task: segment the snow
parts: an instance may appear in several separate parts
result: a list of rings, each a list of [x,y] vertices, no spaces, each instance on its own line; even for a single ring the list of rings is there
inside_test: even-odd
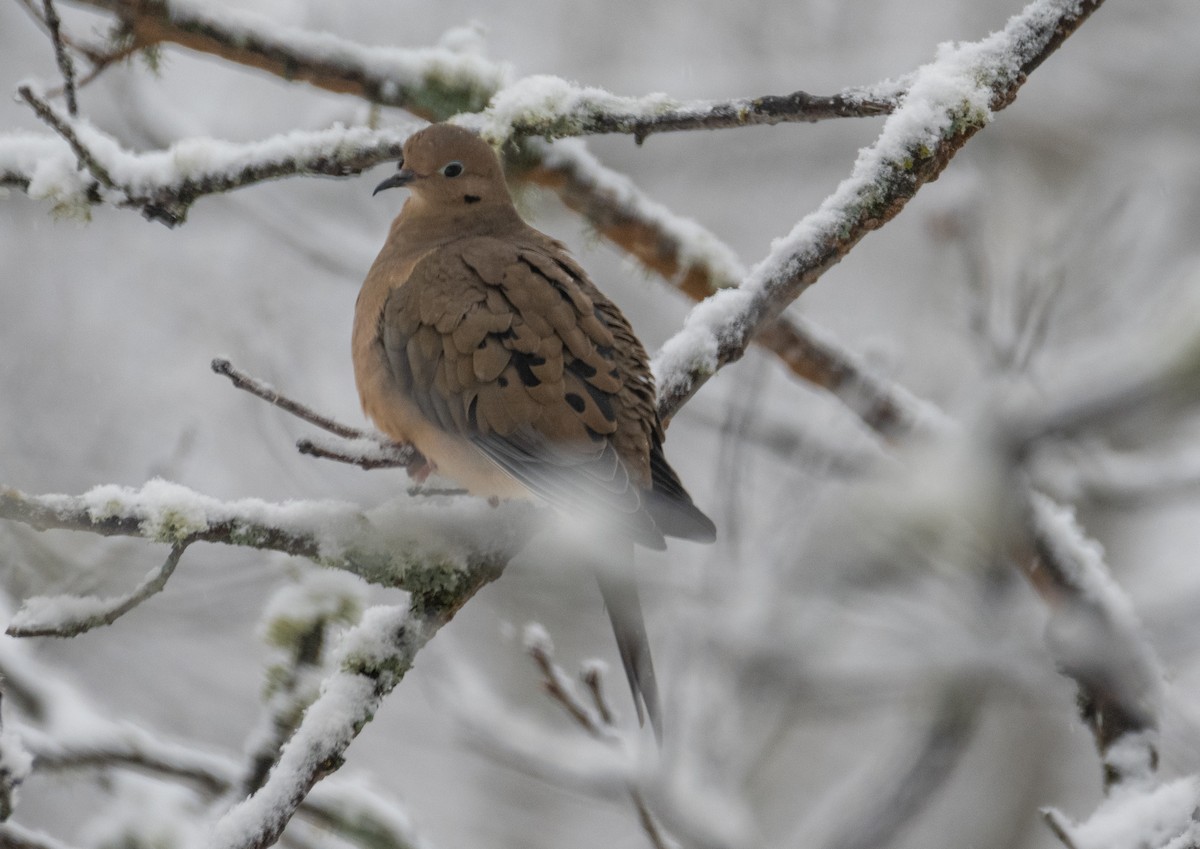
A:
[[[486,100],[485,95],[507,84],[513,74],[509,65],[490,61],[483,57],[461,27],[455,27],[443,37],[442,45],[437,47],[404,48],[385,46],[369,46],[325,32],[315,32],[281,25],[275,18],[224,5],[218,12],[208,3],[191,0],[171,0],[174,17],[188,17],[232,33],[235,39],[255,43],[266,42],[315,62],[334,64],[343,68],[348,75],[362,76],[369,80],[388,81],[396,86],[415,87],[438,84],[477,90],[481,99]]]
[[[330,569],[310,569],[301,570],[299,581],[284,586],[274,593],[264,608],[260,625],[260,638],[273,642],[272,632],[277,633],[281,622],[293,623],[287,630],[289,634],[324,621],[355,621],[366,604],[366,586],[361,579],[349,573]]]
[[[775,291],[791,285],[801,270],[818,266],[823,249],[853,223],[863,207],[877,197],[889,181],[907,173],[913,156],[936,147],[956,126],[987,123],[991,118],[992,84],[1013,78],[1031,48],[1030,33],[1037,22],[1056,19],[1062,8],[1078,8],[1078,3],[1059,0],[1038,0],[1010,20],[1005,29],[975,43],[943,43],[938,49],[934,61],[919,68],[910,78],[910,86],[897,109],[887,117],[876,141],[860,150],[849,176],[811,213],[802,218],[787,235],[773,240],[768,255],[754,266],[737,292],[719,292],[694,309],[677,335],[666,343],[655,361],[655,370],[663,393],[670,394],[715,371],[721,346],[743,346]]]
[[[205,846],[234,847],[253,845],[259,835],[281,828],[298,806],[309,786],[338,759],[362,726],[373,717],[381,699],[396,683],[410,664],[419,642],[410,642],[407,608],[376,606],[365,611],[361,623],[343,636],[334,659],[343,667],[323,682],[318,699],[307,708],[300,726],[283,749],[264,786],[251,797],[232,807],[216,825]]]
[[[522,642],[527,650],[540,650],[552,657],[554,650],[553,642],[546,628],[539,623],[531,622],[524,627],[522,635]]]
[[[528,127],[542,129],[545,135],[575,135],[580,133],[589,121],[609,115],[648,117],[680,109],[682,105],[661,92],[638,97],[621,97],[598,87],[582,86],[552,75],[532,75],[518,80],[497,92],[480,118],[466,119],[491,143],[499,145],[508,140],[514,129]]]
[[[1200,779],[1189,776],[1160,785],[1152,790],[1115,791],[1103,802],[1086,822],[1065,828],[1075,849],[1145,849],[1178,845],[1172,840],[1193,828],[1192,818],[1200,793]]]

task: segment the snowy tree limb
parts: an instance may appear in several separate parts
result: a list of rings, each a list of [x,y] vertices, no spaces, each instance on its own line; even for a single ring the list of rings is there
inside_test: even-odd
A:
[[[326,567],[342,569],[374,583],[410,591],[415,607],[430,615],[456,611],[480,586],[494,579],[531,533],[533,512],[521,504],[504,504],[494,508],[474,499],[462,499],[449,511],[445,503],[416,505],[393,503],[371,511],[336,502],[300,502],[278,505],[254,499],[222,502],[157,479],[136,490],[102,485],[82,496],[49,495],[31,496],[12,489],[0,489],[0,518],[17,521],[39,530],[62,529],[87,531],[105,536],[132,536],[175,545],[209,542],[258,548],[304,557]]]
[[[283,747],[279,759],[261,788],[247,799],[231,808],[216,825],[208,845],[222,849],[254,849],[273,845],[315,784],[342,765],[345,749],[372,718],[383,698],[399,683],[412,664],[414,657],[451,615],[424,618],[411,616],[407,608],[377,607],[367,611],[361,623],[345,635],[340,646],[340,669],[323,682],[321,694],[308,708],[297,730]]]
[[[76,596],[34,597],[26,599],[22,607],[12,619],[6,631],[9,636],[20,637],[50,636],[59,637],[72,637],[91,629],[111,624],[149,598],[163,590],[189,543],[183,542],[174,545],[162,566],[151,571],[136,588],[124,596],[115,598],[81,598]]]
[[[85,697],[44,667],[25,657],[22,644],[9,642],[0,651],[0,672],[7,693],[17,683],[23,688],[26,720],[9,724],[32,757],[34,771],[124,768],[186,781],[213,800],[231,791],[239,783],[241,770],[234,758],[166,740],[137,724],[113,722],[90,705]],[[385,799],[365,780],[336,777],[315,787],[297,814],[335,832],[382,849],[409,849],[424,844],[398,804]],[[29,706],[43,706],[30,715]],[[51,839],[47,846],[60,845]]]
[[[1103,761],[1105,788],[1126,783],[1148,782],[1158,766],[1158,729],[1165,676],[1156,655],[1147,641],[1130,600],[1109,573],[1098,545],[1083,534],[1071,511],[1038,494],[1030,496],[1030,526],[1037,555],[1030,579],[1051,601],[1052,616],[1046,638],[1062,671],[1078,683],[1080,716],[1093,735]]]
[[[630,178],[609,169],[579,143],[561,142],[552,146],[530,142],[525,146],[537,152],[533,165],[518,162],[513,175],[556,192],[566,206],[584,217],[596,231],[693,300],[700,301],[722,289],[735,288],[746,276],[746,270],[731,249],[714,234],[649,198]],[[772,352],[798,377],[832,393],[859,414],[866,424],[889,438],[915,427],[942,418],[939,411],[869,369],[827,331],[794,316],[782,315],[762,323],[753,340]]]
[[[480,110],[509,77],[507,66],[444,48],[404,49],[366,46],[325,34],[317,34],[282,26],[262,15],[227,7],[209,12],[199,5],[161,0],[72,0],[76,4],[114,13],[129,37],[142,47],[167,42],[268,72],[291,81],[301,81],[329,91],[351,94],[381,105],[399,107],[430,121],[460,113]]]
[[[183,222],[191,205],[200,197],[229,191],[266,180],[297,174],[347,176],[399,155],[412,127],[377,130],[336,126],[328,130],[290,133],[246,145],[207,139],[186,139],[162,151],[139,154],[124,151],[116,141],[85,122],[60,113],[27,84],[18,91],[39,117],[65,140],[71,151],[55,151],[42,139],[24,134],[0,135],[0,184],[20,187],[32,196],[52,198],[61,209],[79,212],[100,201],[140,210],[145,217],[173,227]],[[71,155],[88,174],[76,174],[67,157]]]
[[[899,108],[888,117],[878,141],[861,152],[852,173],[818,209],[801,220],[787,236],[775,242],[770,253],[738,288],[719,292],[692,311],[683,329],[663,347],[655,361],[661,380],[658,412],[666,420],[721,367],[742,357],[755,334],[847,254],[868,233],[892,219],[923,185],[939,176],[955,153],[986,125],[992,114],[1012,102],[1026,79],[1104,0],[1034,0],[1000,31],[978,42],[944,46],[936,61],[917,70]]]

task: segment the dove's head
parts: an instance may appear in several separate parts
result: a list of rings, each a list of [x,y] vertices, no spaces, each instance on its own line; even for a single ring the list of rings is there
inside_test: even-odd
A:
[[[374,192],[397,187],[406,187],[428,205],[483,206],[499,202],[510,204],[511,200],[498,157],[491,147],[471,131],[450,124],[433,124],[409,137],[404,145],[398,172],[378,185]]]

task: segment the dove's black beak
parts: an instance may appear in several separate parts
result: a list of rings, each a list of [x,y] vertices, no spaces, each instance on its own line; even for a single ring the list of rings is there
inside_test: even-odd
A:
[[[373,192],[373,196],[381,191],[388,189],[406,186],[414,180],[416,176],[415,172],[409,169],[401,167],[397,173],[386,179],[377,185]]]

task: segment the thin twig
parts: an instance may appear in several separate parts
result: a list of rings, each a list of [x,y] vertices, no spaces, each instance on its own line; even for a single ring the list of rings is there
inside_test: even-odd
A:
[[[412,445],[393,442],[382,435],[348,426],[317,412],[310,407],[284,395],[269,385],[236,368],[227,359],[217,358],[211,361],[212,370],[229,378],[235,387],[243,390],[305,421],[344,439],[365,443],[365,446],[341,446],[335,448],[320,444],[309,438],[298,440],[296,447],[301,454],[356,465],[366,470],[403,467],[412,470],[425,464],[425,459]]]
[[[581,679],[587,688],[603,723],[611,726],[615,724],[615,720],[609,704],[602,690],[602,671],[596,664],[590,664],[581,672]]]
[[[532,641],[528,648],[529,655],[535,662],[543,676],[542,684],[544,689],[575,721],[581,727],[594,737],[600,738],[604,735],[601,724],[588,708],[576,697],[567,683],[567,679],[561,668],[554,664],[546,644],[540,641]]]
[[[216,358],[211,361],[211,368],[215,373],[227,376],[236,388],[241,389],[322,429],[347,439],[372,439],[373,435],[365,431],[342,424],[313,410],[305,405],[284,396],[272,387],[235,368],[227,359]]]
[[[109,625],[154,595],[162,591],[178,564],[190,541],[184,541],[174,545],[162,566],[151,572],[136,589],[123,598],[100,600],[95,601],[97,606],[106,605],[100,609],[92,610],[81,616],[54,617],[57,621],[38,623],[39,612],[44,616],[46,607],[53,614],[57,609],[81,601],[75,596],[31,599],[19,610],[6,630],[6,635],[14,637],[72,637],[97,627]]]
[[[54,45],[57,62],[64,81],[64,92],[69,114],[73,117],[78,115],[75,72],[74,63],[68,51],[61,32],[61,21],[54,6],[53,0],[43,0],[45,22],[48,28]]]
[[[528,652],[542,673],[542,685],[547,694],[563,708],[576,724],[594,738],[615,745],[622,738],[613,721],[613,713],[603,690],[601,671],[596,664],[591,664],[580,674],[594,703],[594,709],[583,703],[575,694],[564,671],[553,660],[551,643],[545,639],[528,639]],[[664,831],[652,813],[644,795],[638,787],[632,783],[627,786],[627,791],[634,806],[640,823],[654,849],[678,849],[677,845]]]
[[[416,450],[410,445],[386,444],[372,439],[373,448],[379,449],[379,453],[375,455],[345,451],[321,445],[308,438],[297,440],[296,447],[300,454],[358,466],[365,470],[408,467]]]
[[[117,188],[116,184],[105,167],[101,165],[89,149],[82,143],[69,123],[61,118],[48,103],[35,95],[29,85],[18,86],[18,93],[33,109],[39,118],[58,133],[70,146],[80,165],[84,168],[101,184],[109,188]]]

